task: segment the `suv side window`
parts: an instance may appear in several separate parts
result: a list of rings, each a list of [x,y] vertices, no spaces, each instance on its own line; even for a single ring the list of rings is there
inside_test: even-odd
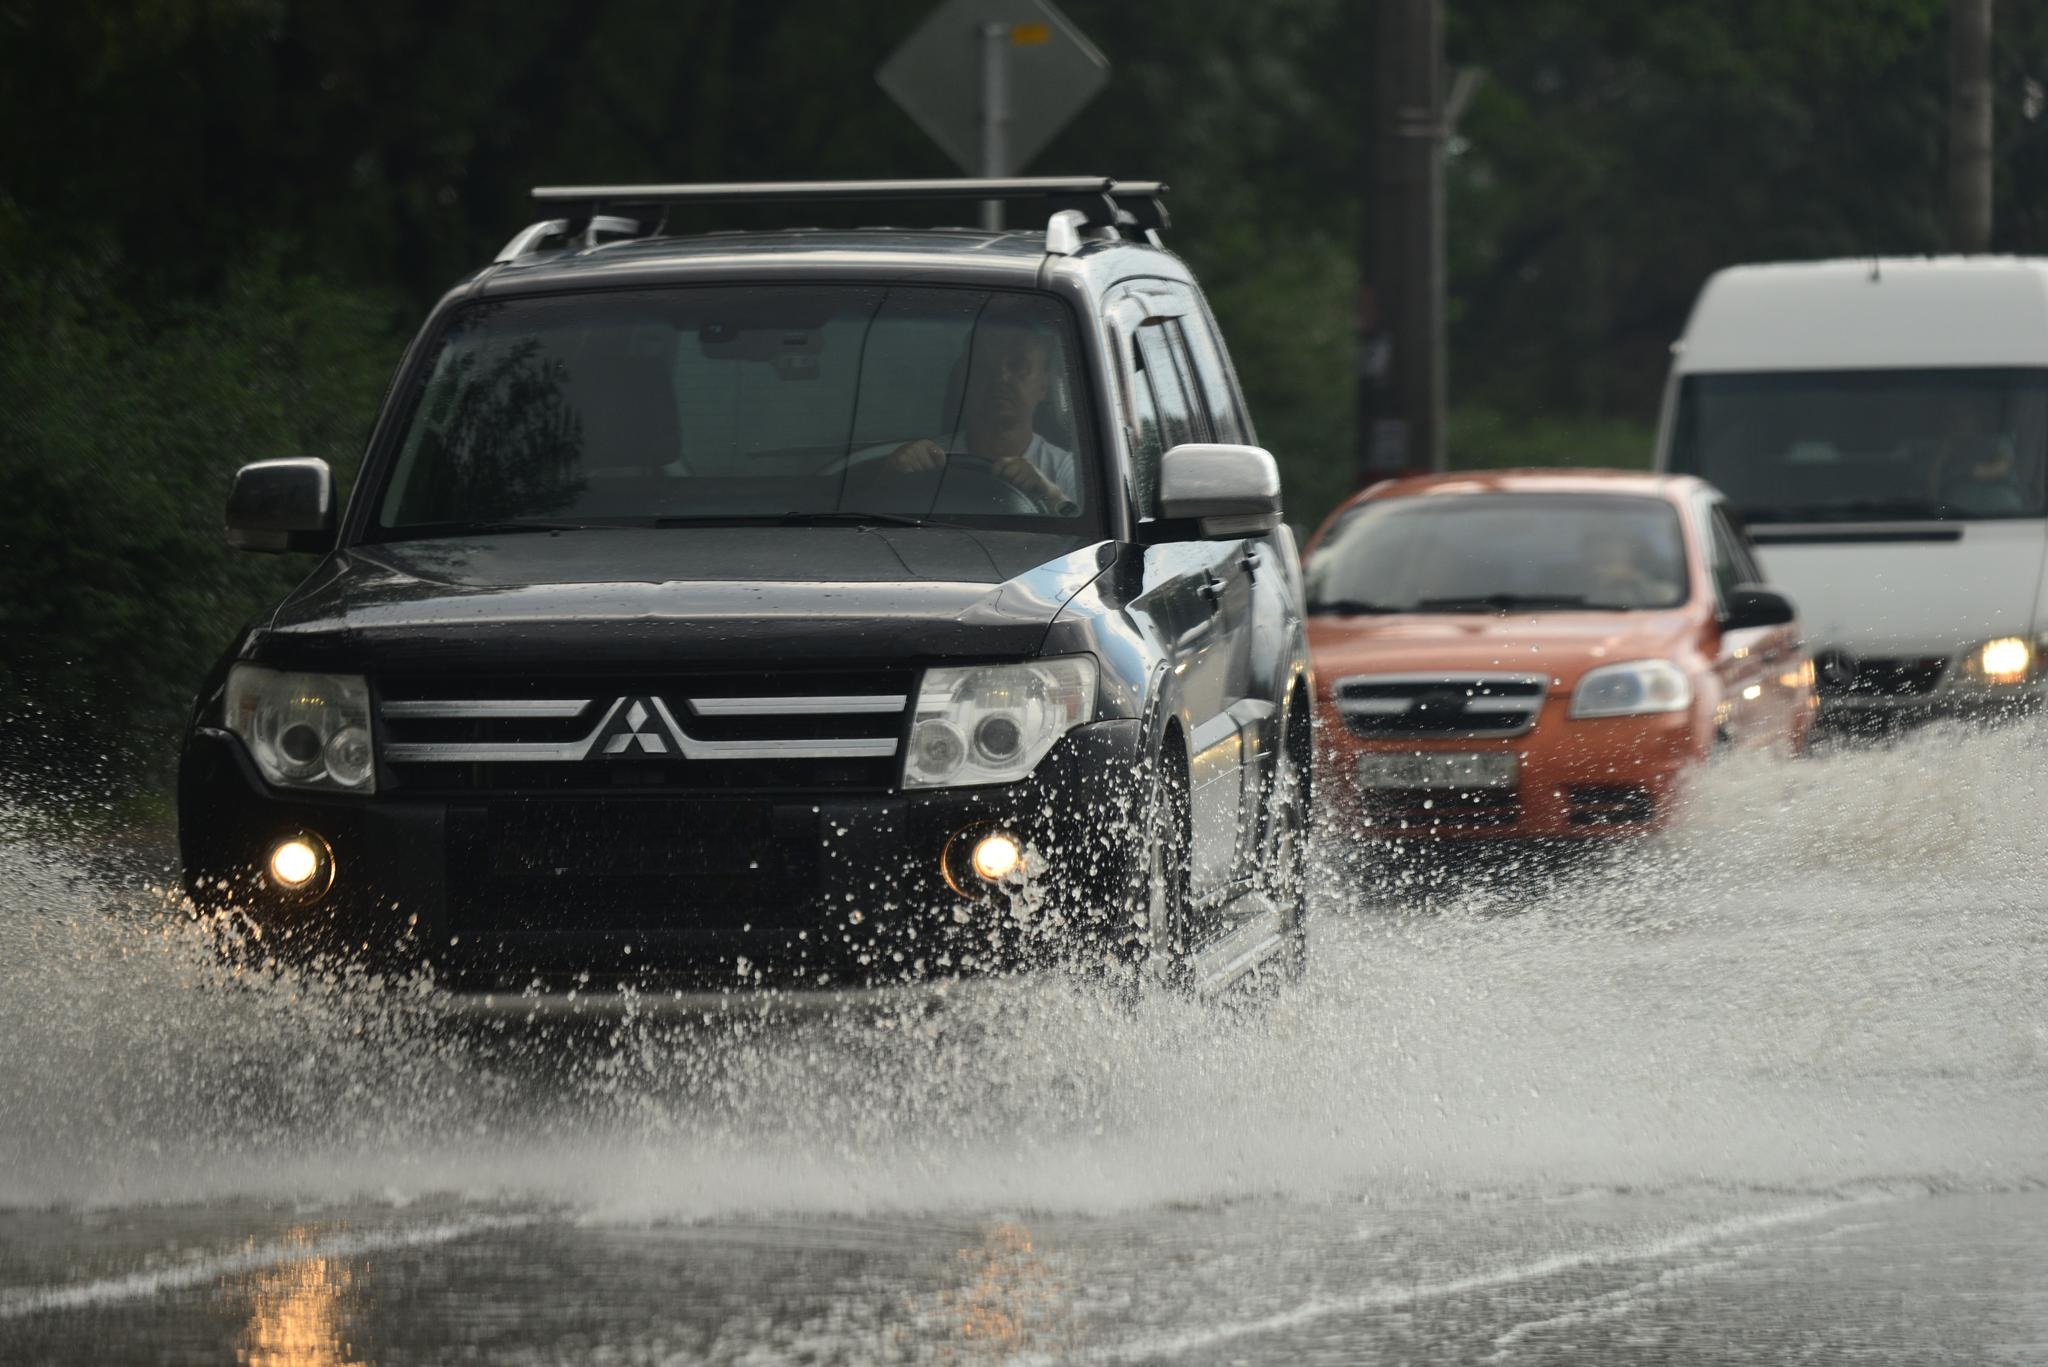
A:
[[[1137,330],[1135,346],[1141,382],[1149,383],[1159,416],[1159,425],[1165,448],[1204,439],[1196,434],[1205,427],[1188,387],[1184,370],[1174,351],[1176,319],[1154,317]]]
[[[1195,439],[1194,414],[1181,368],[1176,364],[1163,323],[1171,320],[1147,319],[1127,335],[1129,368],[1126,372],[1132,411],[1133,494],[1139,518],[1158,517],[1160,459],[1170,447]]]
[[[1140,517],[1158,516],[1159,463],[1165,451],[1182,443],[1232,439],[1221,434],[1238,431],[1234,402],[1220,409],[1230,416],[1218,423],[1218,408],[1187,328],[1203,328],[1201,319],[1185,312],[1195,306],[1191,296],[1173,281],[1145,280],[1119,290],[1111,305],[1111,326],[1128,363],[1124,375],[1130,411],[1134,496]],[[1222,360],[1212,352],[1206,362],[1221,376]]]
[[[1182,281],[1146,278],[1129,286],[1131,296],[1142,302],[1149,317],[1166,320],[1199,428],[1207,431],[1195,439],[1244,444],[1254,440],[1220,338],[1200,296]]]
[[[1166,445],[1162,432],[1159,410],[1149,379],[1140,365],[1135,335],[1118,334],[1118,349],[1126,355],[1122,378],[1129,395],[1132,429],[1130,434],[1133,465],[1134,497],[1139,518],[1158,517],[1158,491],[1160,460]]]
[[[1215,441],[1236,444],[1250,443],[1251,436],[1230,377],[1229,366],[1220,349],[1220,344],[1205,316],[1191,312],[1176,323],[1199,384]]]

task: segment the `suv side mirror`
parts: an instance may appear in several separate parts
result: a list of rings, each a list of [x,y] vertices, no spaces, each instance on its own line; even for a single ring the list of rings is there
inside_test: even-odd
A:
[[[317,458],[291,458],[256,462],[243,466],[235,475],[226,510],[226,541],[237,549],[266,552],[325,551],[333,546],[336,528],[332,472],[325,461]]]
[[[1161,457],[1160,510],[1162,521],[1194,523],[1194,536],[1203,539],[1232,539],[1262,535],[1275,529],[1281,522],[1280,479],[1272,454],[1259,447],[1229,444],[1191,443],[1172,447]]]
[[[1761,585],[1737,585],[1729,592],[1727,605],[1721,620],[1723,630],[1739,630],[1782,625],[1792,622],[1796,616],[1793,604],[1786,596]]]

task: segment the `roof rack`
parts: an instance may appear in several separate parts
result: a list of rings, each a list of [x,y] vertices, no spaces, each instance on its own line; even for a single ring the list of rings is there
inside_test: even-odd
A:
[[[1047,208],[1047,253],[1069,255],[1079,250],[1084,239],[1144,241],[1157,246],[1170,221],[1161,198],[1168,187],[1157,181],[1120,181],[1106,177],[1025,177],[677,184],[627,184],[535,187],[531,197],[538,203],[568,208],[571,216],[534,223],[513,238],[495,260],[512,261],[554,245],[596,246],[601,239],[655,236],[664,230],[669,209],[674,205],[798,202],[964,201],[1039,202]],[[631,217],[604,210],[654,210],[652,215]]]

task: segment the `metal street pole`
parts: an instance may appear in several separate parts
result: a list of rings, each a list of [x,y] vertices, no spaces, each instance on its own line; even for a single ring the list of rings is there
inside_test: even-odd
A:
[[[1958,252],[1988,251],[1992,235],[1993,117],[1990,69],[1992,34],[1992,0],[1950,0],[1951,19],[1948,208],[1950,244]]]
[[[1009,176],[1010,106],[1008,53],[1011,25],[1000,22],[983,22],[980,27],[980,132],[980,174],[988,179]],[[991,232],[1003,229],[1003,208],[1000,200],[986,200],[981,206],[981,226]]]
[[[1368,236],[1360,311],[1360,479],[1367,482],[1403,472],[1444,469],[1444,346],[1443,157],[1445,97],[1439,0],[1378,0],[1373,6]]]

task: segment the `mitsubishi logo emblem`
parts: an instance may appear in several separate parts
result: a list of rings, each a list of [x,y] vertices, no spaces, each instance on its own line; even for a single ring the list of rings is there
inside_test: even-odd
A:
[[[684,753],[683,739],[666,707],[658,698],[625,697],[615,702],[598,728],[589,752],[608,756],[641,755],[672,756]]]

